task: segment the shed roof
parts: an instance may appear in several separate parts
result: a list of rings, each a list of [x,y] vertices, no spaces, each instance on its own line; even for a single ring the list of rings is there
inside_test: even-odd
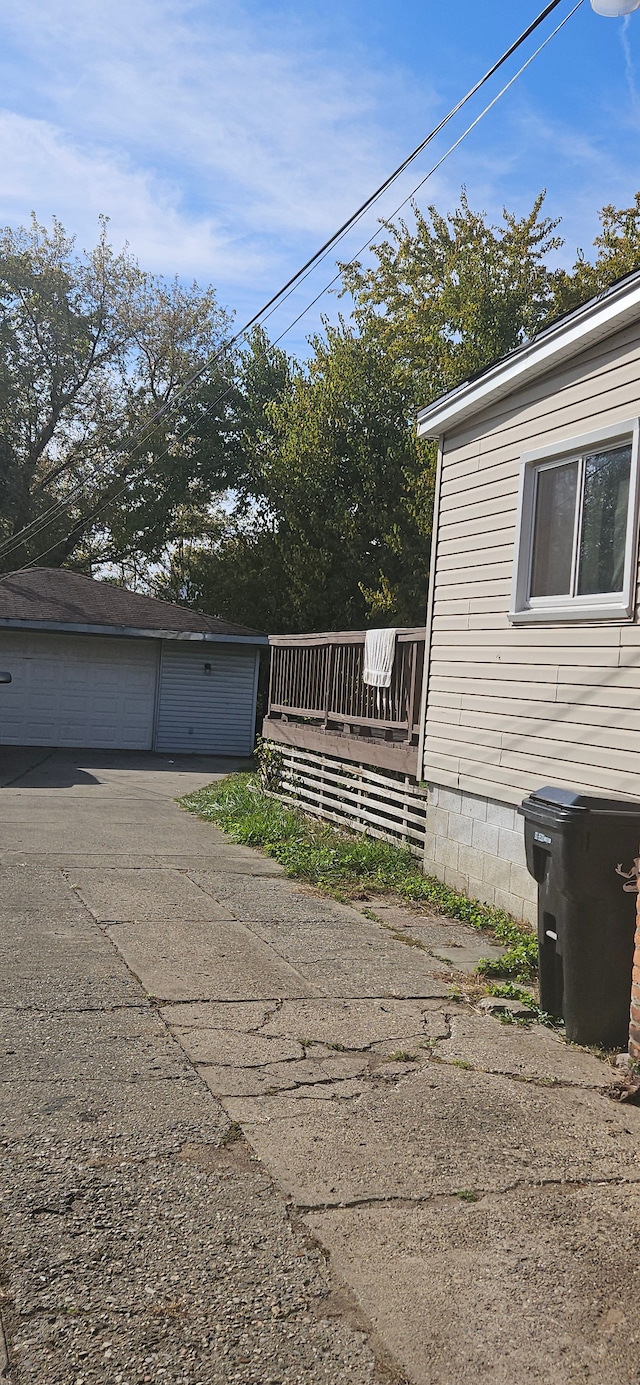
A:
[[[549,325],[529,341],[463,382],[454,389],[438,397],[418,413],[418,435],[424,437],[436,438],[467,420],[482,409],[505,397],[587,348],[640,319],[640,270],[636,270],[615,283],[608,289]]]
[[[37,567],[0,576],[0,627],[74,631],[80,633],[102,633],[259,644],[267,643],[267,636],[255,630],[182,606],[130,591],[123,587],[97,580],[70,570]]]

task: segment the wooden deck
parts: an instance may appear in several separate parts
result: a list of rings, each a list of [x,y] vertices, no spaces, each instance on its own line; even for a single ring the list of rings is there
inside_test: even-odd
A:
[[[377,689],[362,683],[365,631],[335,632],[289,636],[270,636],[271,660],[269,703],[262,735],[281,744],[330,755],[335,758],[390,769],[416,777],[425,636],[424,628],[398,629],[390,689]]]

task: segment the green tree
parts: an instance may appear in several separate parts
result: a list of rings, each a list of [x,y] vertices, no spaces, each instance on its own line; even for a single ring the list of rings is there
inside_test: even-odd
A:
[[[220,350],[230,327],[212,292],[145,276],[128,253],[113,254],[104,223],[96,250],[80,256],[59,224],[0,233],[0,539],[32,527],[11,553],[0,545],[0,565],[7,568],[44,553],[44,561],[112,571],[119,579],[274,632],[423,621],[430,548],[435,448],[416,439],[416,409],[527,340],[555,317],[591,297],[640,264],[640,193],[630,208],[605,207],[593,262],[580,253],[571,271],[550,268],[549,257],[561,244],[556,223],[543,215],[543,193],[522,218],[505,211],[498,226],[470,208],[463,189],[458,208],[450,215],[415,209],[415,225],[390,224],[369,265],[344,266],[342,286],[352,301],[353,318],[315,336],[307,363],[297,364],[256,328],[247,349],[235,355]],[[182,383],[216,352],[221,352],[193,389],[181,396]],[[171,413],[153,421],[166,401]]]
[[[341,324],[312,339],[313,356],[304,370],[268,347],[263,336],[257,335],[243,361],[242,384],[244,419],[238,449],[244,471],[239,465],[235,503],[223,528],[204,545],[196,544],[190,553],[188,589],[212,609],[275,631],[359,627],[372,618],[411,624],[424,620],[428,563],[431,504],[432,452],[417,442],[411,423],[412,403],[403,377],[378,343]]]
[[[519,218],[504,209],[502,226],[489,224],[484,214],[472,211],[463,188],[458,209],[444,217],[432,205],[424,213],[414,206],[415,225],[412,230],[404,221],[384,224],[388,237],[373,248],[374,264],[364,267],[360,262],[343,268],[343,290],[353,296],[355,323],[404,372],[407,390],[418,408],[522,343],[543,325],[554,307],[558,272],[550,269],[546,257],[563,243],[555,233],[558,223],[542,215],[544,193],[539,194],[527,216]]]
[[[81,566],[158,554],[174,536],[184,511],[205,513],[213,492],[226,485],[224,432],[231,406],[223,401],[207,430],[208,450],[194,448],[194,430],[205,404],[189,395],[180,401],[181,384],[218,348],[228,331],[229,321],[217,304],[214,291],[168,284],[143,273],[128,252],[113,253],[103,219],[97,247],[81,255],[57,220],[49,231],[34,219],[30,227],[0,231],[0,566],[6,570],[40,557],[50,566],[71,562]],[[233,366],[223,358],[209,378],[211,396],[233,383]],[[160,422],[153,422],[157,409],[175,401],[175,407]]]
[[[583,251],[579,251],[572,270],[558,274],[556,278],[554,302],[554,315],[559,315],[581,305],[640,267],[640,192],[637,192],[632,206],[618,209],[609,204],[600,211],[601,231],[594,241],[596,252],[595,259],[591,261],[586,258]]]
[[[208,603],[274,630],[358,627],[370,622],[418,624],[424,619],[430,549],[435,448],[416,441],[416,408],[522,342],[545,323],[556,302],[558,272],[548,269],[547,256],[560,245],[555,223],[542,215],[543,194],[522,219],[505,211],[500,228],[470,209],[463,189],[459,208],[446,218],[430,207],[424,215],[415,209],[415,227],[387,225],[387,238],[374,249],[374,265],[344,267],[342,284],[353,300],[354,320],[312,339],[312,355],[304,370],[270,359],[265,338],[255,338],[241,385],[246,415],[238,450],[244,457],[234,508],[206,546],[195,546],[190,570],[194,588]]]

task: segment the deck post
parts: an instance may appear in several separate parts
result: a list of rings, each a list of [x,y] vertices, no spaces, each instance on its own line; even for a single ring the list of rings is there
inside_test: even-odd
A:
[[[325,673],[324,696],[324,715],[323,726],[325,730],[328,725],[333,681],[335,664],[335,651],[336,647],[334,643],[329,643],[328,650]]]

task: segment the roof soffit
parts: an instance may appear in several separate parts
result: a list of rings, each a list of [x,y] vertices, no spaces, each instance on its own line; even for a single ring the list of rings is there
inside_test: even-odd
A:
[[[427,438],[439,438],[491,405],[523,388],[539,376],[549,373],[554,367],[575,356],[640,319],[640,276],[634,276],[634,284],[595,300],[500,361],[473,380],[464,382],[455,390],[435,401],[418,414],[418,435]]]

